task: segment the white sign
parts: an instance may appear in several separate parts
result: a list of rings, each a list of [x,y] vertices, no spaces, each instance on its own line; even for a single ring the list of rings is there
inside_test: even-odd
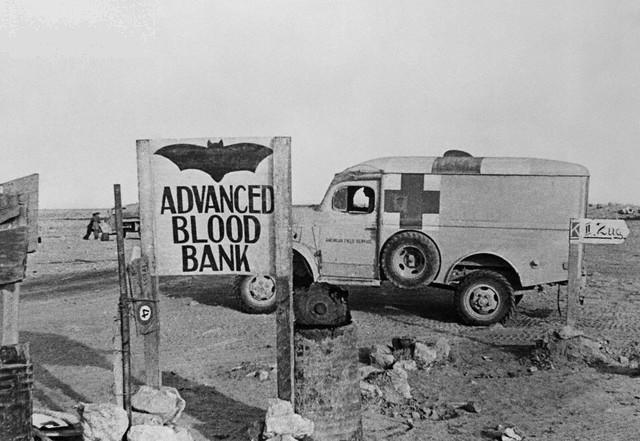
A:
[[[629,229],[624,220],[620,219],[575,219],[571,221],[570,234],[570,240],[588,244],[621,244],[629,234]]]
[[[150,140],[138,141],[138,166],[140,185],[141,228],[147,231],[152,230],[152,244],[147,243],[149,236],[142,232],[143,247],[152,249],[155,260],[155,275],[166,275],[275,274],[275,215],[280,207],[286,207],[286,203],[280,200],[275,175],[286,176],[289,172],[290,138],[212,138],[169,140]]]

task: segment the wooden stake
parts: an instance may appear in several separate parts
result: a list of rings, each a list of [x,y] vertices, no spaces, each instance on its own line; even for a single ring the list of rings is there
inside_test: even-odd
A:
[[[584,245],[579,240],[580,235],[572,234],[572,225],[575,229],[575,220],[572,219],[570,226],[569,253],[568,262],[568,284],[566,294],[566,308],[565,320],[567,325],[575,327],[578,313],[578,301],[582,285],[581,281],[582,275],[582,269],[583,251]]]
[[[124,408],[127,412],[130,422],[131,420],[131,361],[129,307],[128,288],[125,255],[122,216],[121,191],[119,183],[114,185],[115,214],[116,232],[120,294],[119,303],[119,311],[122,347],[123,400]]]

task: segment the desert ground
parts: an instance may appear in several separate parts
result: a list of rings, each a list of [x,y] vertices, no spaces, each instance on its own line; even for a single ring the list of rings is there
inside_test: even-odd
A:
[[[586,246],[585,263],[589,275],[577,327],[602,342],[611,362],[592,363],[576,360],[550,365],[537,358],[534,343],[551,328],[562,324],[556,290],[526,293],[515,318],[502,327],[478,328],[458,324],[448,292],[430,289],[404,293],[386,286],[378,289],[353,289],[350,294],[351,313],[358,329],[360,348],[390,343],[393,336],[409,336],[431,343],[444,336],[452,347],[448,360],[429,369],[409,372],[409,381],[415,401],[427,405],[474,400],[480,406],[480,413],[461,412],[456,418],[440,421],[425,419],[406,424],[406,416],[366,401],[362,411],[366,440],[465,440],[486,439],[482,431],[500,424],[517,426],[530,440],[633,440],[640,434],[640,382],[636,365],[640,335],[640,221],[628,221],[632,233],[623,245]],[[29,256],[27,275],[21,290],[20,342],[30,342],[34,370],[34,406],[70,412],[76,403],[112,401],[112,363],[114,328],[119,293],[115,241],[82,240],[91,210],[41,210],[39,219],[42,242],[37,252]],[[190,428],[195,440],[244,440],[248,424],[263,418],[268,399],[276,396],[275,367],[275,315],[251,315],[241,312],[231,292],[230,280],[192,278],[161,280],[161,364],[164,384],[178,388],[188,404],[179,424]],[[143,369],[140,340],[136,338],[134,345],[133,373],[141,381]],[[273,372],[265,382],[247,374],[260,368]],[[125,240],[128,252],[140,242],[135,235]]]

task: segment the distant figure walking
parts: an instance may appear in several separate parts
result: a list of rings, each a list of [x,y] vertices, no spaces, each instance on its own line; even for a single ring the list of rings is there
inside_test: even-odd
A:
[[[101,221],[99,212],[93,213],[88,225],[87,226],[87,230],[85,236],[82,238],[87,241],[93,232],[94,239],[98,239],[100,235],[101,231],[100,223]]]

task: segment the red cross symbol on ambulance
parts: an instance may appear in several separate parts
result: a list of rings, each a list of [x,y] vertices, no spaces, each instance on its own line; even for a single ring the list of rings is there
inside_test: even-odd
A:
[[[385,176],[384,208],[385,224],[395,224],[404,229],[422,229],[426,226],[435,227],[439,226],[440,198],[440,175],[418,174],[393,174]],[[399,221],[397,219],[399,213]]]

